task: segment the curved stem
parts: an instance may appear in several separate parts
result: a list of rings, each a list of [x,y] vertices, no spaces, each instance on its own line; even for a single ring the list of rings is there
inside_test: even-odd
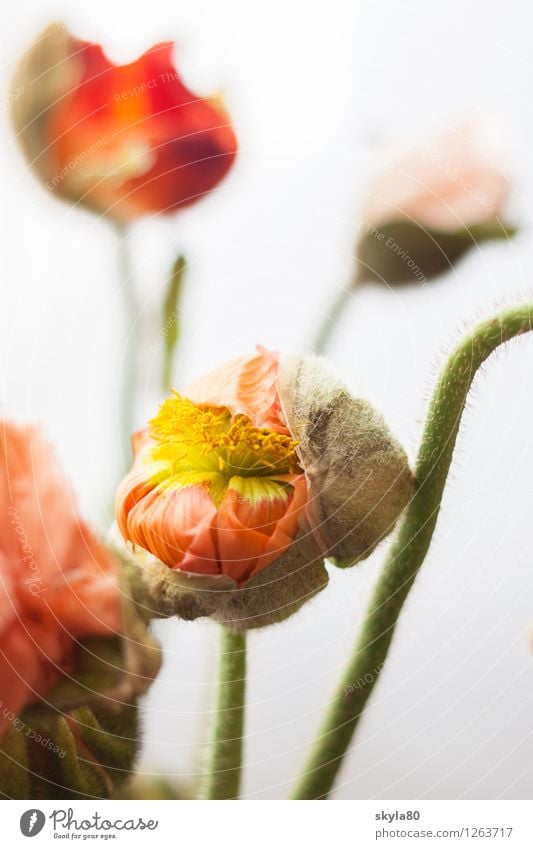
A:
[[[330,340],[339,320],[351,298],[353,291],[353,287],[342,287],[335,295],[334,299],[330,305],[324,318],[311,344],[312,351],[317,354],[324,354],[329,344]]]
[[[121,455],[124,471],[130,467],[132,458],[131,443],[131,438],[134,428],[134,417],[138,375],[139,353],[139,307],[135,293],[131,255],[129,241],[129,231],[127,225],[117,223],[115,226],[118,238],[118,255],[121,291],[126,333],[126,340],[121,375],[120,408],[119,412],[120,422]]]
[[[236,633],[222,626],[221,639],[221,652],[219,670],[219,684],[214,732],[212,743],[210,768],[204,795],[204,799],[235,799],[239,797],[243,743],[246,678],[246,634]]]
[[[458,347],[450,357],[439,380],[431,401],[416,466],[417,488],[373,594],[353,656],[341,681],[295,794],[296,799],[326,798],[329,794],[356,727],[383,667],[401,610],[428,550],[436,523],[464,407],[475,373],[486,358],[501,344],[532,329],[533,309],[533,305],[510,309],[480,324]]]
[[[337,291],[334,296],[311,343],[311,350],[318,355],[323,355],[329,346],[330,341],[336,328],[356,289],[360,287],[365,281],[358,267],[347,286]]]

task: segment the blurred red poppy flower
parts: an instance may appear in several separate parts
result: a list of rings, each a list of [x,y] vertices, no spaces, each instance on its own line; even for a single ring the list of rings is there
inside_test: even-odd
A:
[[[13,83],[12,109],[19,140],[31,165],[51,192],[120,220],[129,220],[145,214],[168,213],[193,203],[216,187],[232,166],[237,150],[236,136],[220,99],[198,97],[186,87],[173,63],[173,42],[157,44],[132,63],[117,66],[108,59],[100,45],[76,39],[63,27],[56,24],[49,27],[26,53],[18,67]]]

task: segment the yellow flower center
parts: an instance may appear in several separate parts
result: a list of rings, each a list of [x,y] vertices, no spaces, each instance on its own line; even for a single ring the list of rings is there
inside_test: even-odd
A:
[[[264,478],[281,481],[302,472],[296,453],[297,443],[289,436],[269,429],[254,427],[249,418],[243,415],[232,416],[226,407],[200,407],[177,394],[162,404],[158,414],[150,423],[150,434],[155,443],[146,460],[157,465],[158,482],[169,487],[208,482],[213,500],[218,504],[224,496],[231,478]],[[257,495],[264,494],[265,486],[258,486]]]

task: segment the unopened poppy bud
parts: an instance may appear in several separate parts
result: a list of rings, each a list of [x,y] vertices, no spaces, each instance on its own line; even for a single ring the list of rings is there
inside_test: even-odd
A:
[[[332,557],[341,565],[349,565],[368,555],[392,528],[412,493],[412,479],[405,454],[390,434],[381,418],[367,403],[352,397],[315,357],[283,357],[260,348],[256,355],[233,361],[190,386],[185,397],[176,394],[165,402],[149,427],[134,438],[135,464],[118,489],[116,504],[118,529],[130,547],[144,584],[146,609],[159,616],[179,615],[187,619],[210,615],[235,629],[260,627],[286,618],[328,583],[324,557]]]
[[[390,285],[405,283],[425,283],[450,270],[467,251],[483,241],[510,238],[517,229],[504,221],[503,211],[509,192],[508,180],[491,159],[478,128],[464,128],[462,132],[448,133],[435,141],[405,155],[383,172],[370,187],[368,200],[363,215],[363,227],[357,248],[358,280],[385,282]]]

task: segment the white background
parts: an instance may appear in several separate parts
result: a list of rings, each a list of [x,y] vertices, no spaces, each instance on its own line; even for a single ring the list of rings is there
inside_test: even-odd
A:
[[[211,0],[67,3],[19,0],[4,21],[2,84],[6,103],[9,75],[23,47],[51,18],[62,18],[82,37],[100,40],[116,60],[127,61],[157,40],[173,38],[179,41],[178,63],[196,91],[224,88],[240,139],[241,159],[222,188],[204,204],[171,219],[143,221],[133,234],[141,326],[149,347],[157,335],[158,310],[166,271],[177,250],[185,251],[190,263],[177,384],[259,343],[282,350],[298,350],[306,343],[334,291],[350,278],[352,245],[369,178],[379,168],[385,148],[439,132],[473,115],[489,118],[498,129],[513,187],[513,205],[524,231],[511,243],[482,246],[438,284],[410,290],[364,289],[353,300],[329,357],[351,386],[376,403],[414,458],[431,385],[446,353],[472,319],[531,294],[533,171],[531,21],[528,1],[428,3],[377,0],[255,3]],[[516,342],[488,363],[472,395],[431,553],[407,605],[390,658],[340,778],[338,798],[531,798],[533,787],[533,662],[527,642],[533,613],[533,373],[533,338]],[[51,199],[29,173],[11,135],[6,104],[2,117],[6,203],[0,325],[0,401],[3,411],[19,419],[42,421],[69,470],[86,516],[102,527],[111,520],[110,496],[120,465],[117,419],[117,394],[127,331],[121,322],[115,235],[107,223]],[[358,569],[332,572],[329,588],[288,623],[251,635],[245,795],[255,799],[287,796],[350,647],[384,553],[383,548]],[[204,767],[196,753],[209,725],[217,632],[214,625],[165,623],[158,629],[167,649],[164,668],[146,703],[146,741],[141,770],[187,782]],[[153,352],[144,358],[138,424],[156,408],[159,361]]]

